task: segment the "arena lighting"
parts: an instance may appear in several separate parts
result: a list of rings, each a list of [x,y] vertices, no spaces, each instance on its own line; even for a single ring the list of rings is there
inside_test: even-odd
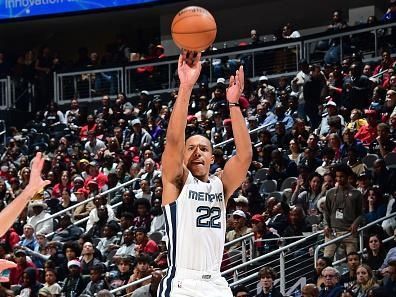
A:
[[[61,14],[80,13],[117,8],[139,6],[151,3],[170,2],[173,1],[149,0],[91,0],[93,1],[85,0],[0,0],[0,20],[7,20],[23,18],[30,18],[35,17],[57,15]]]

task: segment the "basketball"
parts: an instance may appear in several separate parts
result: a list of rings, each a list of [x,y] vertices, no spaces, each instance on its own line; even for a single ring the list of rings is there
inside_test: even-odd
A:
[[[179,11],[173,20],[171,27],[172,38],[178,47],[185,50],[198,52],[206,49],[214,42],[217,31],[216,23],[214,17],[204,8],[196,6],[190,6]]]

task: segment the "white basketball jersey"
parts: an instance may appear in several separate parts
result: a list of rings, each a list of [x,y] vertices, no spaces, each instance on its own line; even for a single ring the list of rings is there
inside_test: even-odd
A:
[[[201,271],[219,271],[222,259],[225,239],[226,212],[223,185],[220,179],[212,175],[207,183],[201,181],[196,178],[189,172],[186,182],[179,196],[176,201],[168,205],[164,206],[164,210],[166,221],[166,231],[168,235],[168,263],[170,267],[182,268]]]

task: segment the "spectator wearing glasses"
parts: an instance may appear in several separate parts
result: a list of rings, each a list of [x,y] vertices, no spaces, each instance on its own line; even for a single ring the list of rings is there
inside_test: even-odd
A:
[[[320,291],[319,297],[338,297],[343,290],[343,288],[339,283],[340,277],[339,273],[336,268],[331,267],[327,267],[322,270],[322,275],[324,278],[324,289]]]

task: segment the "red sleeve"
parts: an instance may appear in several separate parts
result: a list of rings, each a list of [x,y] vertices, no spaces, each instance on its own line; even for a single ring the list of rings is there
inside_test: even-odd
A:
[[[146,245],[144,249],[144,252],[151,254],[155,254],[159,250],[158,246],[153,240],[149,240]]]
[[[11,232],[9,239],[9,243],[12,248],[13,248],[19,243],[20,239],[19,235],[15,232]]]

